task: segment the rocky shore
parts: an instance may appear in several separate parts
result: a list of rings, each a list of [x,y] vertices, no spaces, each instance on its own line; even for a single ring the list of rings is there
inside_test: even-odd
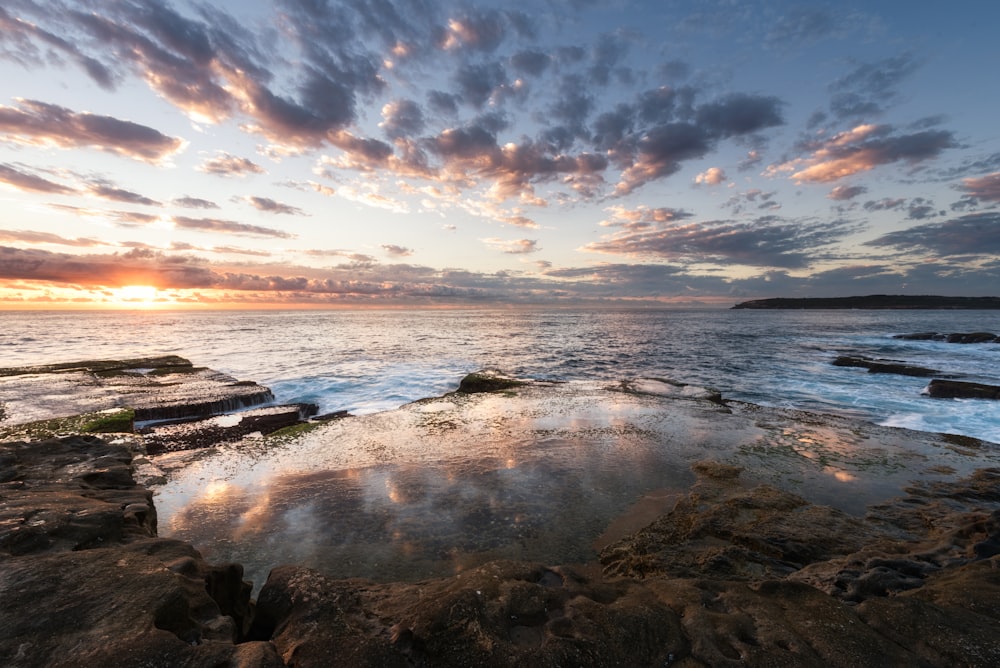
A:
[[[599,559],[575,564],[496,560],[461,570],[451,576],[392,582],[337,578],[295,564],[274,567],[255,600],[240,564],[211,564],[189,543],[158,536],[154,496],[134,479],[157,435],[134,423],[135,397],[154,409],[156,375],[146,361],[113,371],[107,383],[95,363],[17,374],[0,372],[0,399],[5,406],[0,426],[0,611],[0,664],[12,666],[329,666],[608,665],[666,666],[1000,666],[1000,455],[997,445],[969,439],[878,428],[842,418],[768,409],[725,400],[717,393],[658,379],[638,379],[615,386],[579,389],[483,374],[468,378],[460,393],[369,419],[302,424],[309,409],[280,409],[306,430],[301,438],[345,440],[354,421],[374,438],[418,423],[421,437],[483,440],[486,429],[504,442],[548,436],[573,423],[559,438],[607,438],[576,406],[600,404],[616,416],[615,442],[637,443],[655,431],[648,416],[694,425],[678,438],[705,432],[708,424],[726,425],[697,442],[664,441],[662,446],[683,450],[693,484],[657,501],[657,514],[639,513],[645,498],[614,522],[599,541]],[[852,514],[817,501],[813,492],[822,476],[903,480],[899,494]],[[83,416],[44,414],[17,398],[36,384],[62,373],[76,374],[78,392],[66,406],[87,406]],[[192,375],[256,394],[258,388],[203,372],[171,372],[165,391],[172,412],[179,409],[177,377]],[[222,421],[239,425],[233,443],[269,420],[258,414]],[[205,440],[174,440],[199,448],[220,435],[205,428]],[[188,399],[205,389],[198,381]]]

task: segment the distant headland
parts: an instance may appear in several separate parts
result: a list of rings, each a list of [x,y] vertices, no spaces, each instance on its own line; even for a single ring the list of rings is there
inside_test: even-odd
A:
[[[732,309],[895,309],[899,310],[912,309],[963,309],[967,310],[1000,309],[1000,297],[952,297],[928,295],[869,295],[861,296],[826,298],[773,298],[748,301],[736,304]]]

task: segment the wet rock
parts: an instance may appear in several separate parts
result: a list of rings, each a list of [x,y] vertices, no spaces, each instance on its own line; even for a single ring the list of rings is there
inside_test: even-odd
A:
[[[95,437],[71,437],[31,443],[0,443],[4,473],[0,491],[0,613],[0,665],[12,667],[102,665],[283,666],[270,642],[235,643],[245,638],[252,620],[251,585],[242,580],[242,567],[235,565],[210,566],[188,543],[156,537],[156,514],[150,493],[131,480],[131,454],[126,446],[109,444]]]
[[[569,568],[510,562],[494,562],[452,577],[409,584],[379,584],[358,580],[332,581],[309,569],[284,567],[273,570],[258,599],[258,633],[271,637],[286,663],[303,666],[349,665],[358,666],[566,666],[669,665],[689,652],[677,615],[646,588],[626,580],[611,583],[588,578]]]
[[[298,424],[318,412],[317,405],[303,403],[255,409],[232,414],[178,423],[150,425],[139,430],[145,437],[146,451],[150,455],[176,451],[208,447],[218,444],[237,441],[250,434],[257,433],[267,435],[286,427]]]
[[[832,362],[833,366],[866,368],[871,373],[879,373],[921,377],[941,375],[941,372],[933,369],[907,364],[892,360],[879,360],[856,356],[839,356]]]
[[[924,393],[931,397],[939,398],[996,399],[1000,399],[1000,386],[936,378],[931,380]]]
[[[132,408],[135,422],[203,417],[256,406],[275,400],[270,390],[253,382],[239,381],[227,375],[208,369],[196,367],[182,357],[170,357],[95,361],[0,369],[0,403],[5,405],[4,426],[14,425],[116,408]]]
[[[606,575],[635,577],[709,577],[736,580],[759,580],[785,577],[809,564],[859,549],[871,534],[858,519],[831,508],[812,505],[802,498],[766,485],[743,491],[739,484],[737,467],[702,462],[693,467],[700,477],[690,493],[679,500],[671,511],[635,534],[605,548],[599,556]]]
[[[466,375],[460,382],[458,392],[467,393],[495,392],[510,389],[524,385],[525,382],[510,377],[497,370],[487,369]]]

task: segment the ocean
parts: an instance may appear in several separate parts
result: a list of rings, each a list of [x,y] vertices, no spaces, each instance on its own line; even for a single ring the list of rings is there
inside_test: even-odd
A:
[[[855,355],[904,361],[976,382],[1000,385],[1000,344],[957,344],[893,339],[894,334],[921,332],[1000,331],[1000,311],[911,311],[587,310],[484,309],[469,310],[12,312],[0,312],[0,367],[95,359],[176,354],[244,380],[254,380],[271,388],[279,402],[315,402],[322,413],[343,410],[361,414],[391,409],[408,402],[453,391],[464,374],[483,368],[496,368],[515,376],[556,380],[592,380],[655,377],[712,387],[728,398],[761,404],[852,416],[883,425],[966,435],[1000,443],[1000,401],[931,399],[920,394],[928,379],[868,373],[863,369],[832,366],[838,355]]]

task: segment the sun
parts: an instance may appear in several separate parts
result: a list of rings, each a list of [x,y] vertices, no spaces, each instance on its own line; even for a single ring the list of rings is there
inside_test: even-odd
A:
[[[137,307],[149,307],[154,303],[158,295],[158,291],[156,287],[145,285],[128,285],[112,290],[114,299],[117,303]]]

